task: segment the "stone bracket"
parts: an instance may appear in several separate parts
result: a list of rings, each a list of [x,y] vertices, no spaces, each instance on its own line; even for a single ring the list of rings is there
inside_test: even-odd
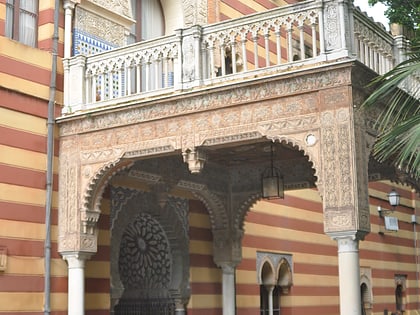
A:
[[[202,170],[207,159],[205,152],[198,148],[193,148],[195,149],[187,149],[182,153],[183,157],[183,161],[188,164],[189,169],[192,174],[196,174],[200,172]]]
[[[100,213],[101,212],[89,210],[83,210],[85,211],[81,211],[82,232],[84,234],[88,234],[93,235],[95,231],[96,225],[99,219]]]

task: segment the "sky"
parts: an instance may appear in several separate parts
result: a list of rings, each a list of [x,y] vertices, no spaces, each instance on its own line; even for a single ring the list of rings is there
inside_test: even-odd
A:
[[[365,12],[377,22],[381,22],[388,30],[388,24],[389,24],[388,20],[384,15],[384,11],[386,10],[386,6],[381,3],[378,3],[372,7],[368,5],[368,0],[354,0],[354,5],[359,7],[361,10]]]

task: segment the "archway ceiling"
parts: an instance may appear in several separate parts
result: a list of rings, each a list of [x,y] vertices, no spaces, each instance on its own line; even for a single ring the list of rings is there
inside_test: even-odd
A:
[[[205,147],[199,148],[206,154],[206,161],[201,172],[197,174],[191,174],[188,169],[188,165],[182,161],[182,154],[176,151],[173,155],[144,159],[136,161],[131,169],[127,171],[128,176],[153,184],[160,182],[164,182],[173,186],[182,181],[186,181],[205,185],[209,190],[223,194],[229,191],[236,193],[255,193],[261,190],[261,173],[270,166],[270,147],[271,141],[265,140],[244,142],[228,145]],[[274,166],[279,169],[284,179],[286,190],[304,188],[315,187],[316,178],[313,174],[312,164],[303,153],[289,144],[275,142],[274,147]],[[144,176],[144,173],[157,175],[153,180],[150,175]]]
[[[243,192],[254,193],[261,191],[261,173],[270,166],[270,141],[266,139],[261,139],[227,145],[200,147],[207,157],[202,171],[198,174],[191,174],[187,164],[183,162],[181,152],[175,152],[171,155],[150,157],[136,161],[129,171],[125,174],[148,185],[164,182],[171,186],[176,186],[181,180],[206,186],[210,190],[224,195],[227,191],[239,193]],[[307,156],[290,144],[274,142],[274,166],[280,170],[285,182],[285,190],[295,189],[312,188],[316,186],[316,179],[312,165]],[[378,163],[371,158],[369,162],[369,181],[388,179],[396,182],[409,184],[418,192],[420,188],[418,182],[408,181],[407,177],[401,178],[401,174],[391,166]],[[148,176],[139,175],[139,172],[146,172]],[[151,179],[150,174],[156,174],[155,178]]]

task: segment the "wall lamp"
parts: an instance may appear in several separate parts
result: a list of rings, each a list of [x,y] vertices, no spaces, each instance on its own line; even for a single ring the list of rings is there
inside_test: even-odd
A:
[[[270,147],[271,155],[271,166],[264,171],[262,175],[262,197],[265,199],[284,199],[284,183],[283,178],[280,173],[278,169],[274,167],[274,162],[273,160],[274,150],[272,142]]]
[[[390,210],[382,209],[381,205],[377,207],[378,212],[381,217],[389,213],[392,213],[399,204],[400,202],[400,196],[393,188],[390,193],[388,195],[388,200],[391,207],[391,209]]]

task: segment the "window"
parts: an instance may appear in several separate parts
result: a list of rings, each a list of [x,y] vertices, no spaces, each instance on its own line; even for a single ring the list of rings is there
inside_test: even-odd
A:
[[[406,307],[405,303],[406,303],[405,297],[407,285],[407,276],[405,275],[395,275],[395,302],[396,314],[401,314],[405,312]]]
[[[164,33],[164,19],[162,10],[161,5],[159,0],[131,0],[131,4],[132,8],[133,16],[137,23],[132,26],[130,32],[129,43],[133,43],[136,42],[150,39],[162,36]]]
[[[258,282],[260,286],[260,315],[266,315],[270,314],[277,315],[281,315],[281,296],[289,293],[290,288],[292,285],[292,256],[287,254],[257,252],[257,262]]]
[[[6,0],[6,15],[5,36],[18,41],[22,43],[30,46],[35,47],[37,40],[36,41],[37,34],[38,0]]]
[[[278,286],[268,287],[264,285],[260,285],[260,315],[269,315],[271,310],[273,315],[280,315],[280,292],[281,288]]]
[[[360,276],[361,304],[361,314],[364,315],[371,315],[372,313],[373,302],[372,287],[371,282],[372,284],[372,272],[370,267],[360,267]]]

